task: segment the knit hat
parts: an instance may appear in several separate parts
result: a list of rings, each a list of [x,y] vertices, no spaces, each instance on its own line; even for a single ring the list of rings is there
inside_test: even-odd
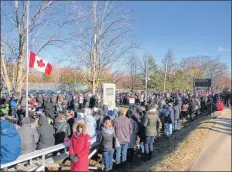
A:
[[[147,104],[145,107],[146,111],[150,111],[152,109],[151,105]]]

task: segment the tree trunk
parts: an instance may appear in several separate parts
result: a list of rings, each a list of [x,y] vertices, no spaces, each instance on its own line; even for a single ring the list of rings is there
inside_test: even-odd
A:
[[[96,36],[97,30],[97,13],[96,15],[97,9],[97,2],[95,1],[93,1],[93,28],[94,34],[93,32],[94,36],[93,34],[94,38],[94,46],[93,55],[92,74],[92,94],[95,94],[96,90],[96,65],[97,49],[97,34]]]
[[[17,66],[17,76],[15,85],[15,89],[17,92],[21,92],[22,86],[23,86],[24,72],[24,52],[22,52],[19,56]]]
[[[9,77],[8,76],[7,70],[6,67],[3,53],[2,46],[1,44],[1,76],[2,76],[7,88],[8,93],[10,94],[10,92],[12,89]]]

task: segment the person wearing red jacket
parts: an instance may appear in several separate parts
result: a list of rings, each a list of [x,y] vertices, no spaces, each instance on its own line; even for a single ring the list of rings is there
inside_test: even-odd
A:
[[[88,171],[89,161],[88,157],[90,150],[90,145],[91,147],[90,141],[90,137],[88,134],[87,128],[87,124],[85,122],[81,121],[77,122],[79,123],[74,124],[73,129],[73,135],[70,141],[69,152],[70,157],[71,161],[71,171]]]
[[[223,111],[224,107],[224,105],[221,99],[219,97],[217,100],[217,105],[216,103],[217,109],[217,111]]]

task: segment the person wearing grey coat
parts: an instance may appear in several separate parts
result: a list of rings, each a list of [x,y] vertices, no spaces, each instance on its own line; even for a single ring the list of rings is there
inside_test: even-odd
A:
[[[39,136],[35,128],[30,126],[30,119],[27,117],[23,117],[21,123],[22,121],[22,127],[18,129],[18,132],[21,138],[21,154],[26,154],[32,152],[36,150],[36,144],[39,140]]]
[[[104,159],[105,171],[109,171],[112,170],[113,162],[114,148],[118,147],[120,146],[115,134],[114,129],[112,126],[110,117],[109,119],[105,120],[104,125],[104,127],[102,127],[102,131],[100,141],[100,146],[102,150]]]
[[[179,122],[181,111],[181,107],[178,102],[179,101],[176,101],[174,107],[173,106],[174,114],[174,128],[173,126],[174,130],[179,130]]]
[[[55,141],[54,136],[55,133],[54,132],[53,126],[48,123],[48,118],[43,114],[41,114],[38,122],[39,125],[39,129],[38,127],[37,131],[39,135],[39,141],[37,145],[37,149],[39,150],[45,148],[47,148],[51,146],[54,146]]]
[[[147,106],[147,112],[144,118],[144,122],[143,124],[145,128],[145,150],[146,154],[144,158],[145,158],[145,160],[151,159],[154,148],[154,142],[155,138],[158,134],[161,123],[160,119],[159,119],[157,110],[158,106],[153,107]]]
[[[60,114],[55,120],[54,128],[55,130],[55,145],[62,143],[63,143],[66,138],[70,137],[71,133],[71,130],[69,125],[66,120],[64,115]]]

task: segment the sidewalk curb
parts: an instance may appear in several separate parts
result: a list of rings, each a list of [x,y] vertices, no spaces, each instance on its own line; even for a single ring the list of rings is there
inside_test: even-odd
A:
[[[190,164],[186,171],[190,171],[193,166],[193,165],[196,161],[198,157],[202,151],[206,144],[209,139],[210,134],[209,134],[207,139],[205,140],[201,149],[199,153],[198,153],[194,159]],[[210,132],[211,132],[212,127],[209,128]],[[216,116],[216,119],[215,120],[219,117],[220,116]],[[215,122],[215,126],[217,124],[216,121]]]

